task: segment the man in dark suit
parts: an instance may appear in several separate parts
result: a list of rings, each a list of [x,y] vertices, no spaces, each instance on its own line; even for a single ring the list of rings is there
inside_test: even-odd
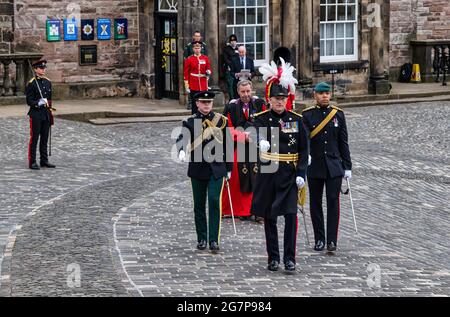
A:
[[[343,177],[350,179],[352,166],[348,142],[348,136],[344,112],[336,106],[330,105],[331,87],[325,83],[319,83],[315,89],[315,105],[303,111],[303,121],[306,127],[310,132],[310,146],[311,164],[308,168],[307,173],[310,197],[310,209],[315,239],[315,245],[314,250],[321,251],[325,248],[325,240],[324,219],[322,205],[323,189],[326,185],[327,213],[327,251],[336,252],[340,211],[339,198]]]
[[[237,84],[239,80],[250,80],[255,74],[255,70],[254,63],[253,59],[246,55],[246,50],[245,46],[241,46],[238,48],[239,56],[232,57],[231,70],[231,74],[234,79],[233,89],[234,95],[232,99],[238,99],[239,97],[237,90]],[[242,70],[246,70],[249,72],[242,72]]]

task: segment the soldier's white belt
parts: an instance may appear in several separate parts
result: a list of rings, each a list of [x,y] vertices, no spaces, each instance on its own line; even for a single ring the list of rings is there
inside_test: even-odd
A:
[[[195,74],[191,73],[190,75],[194,77],[198,77],[201,78],[208,77],[204,74]]]

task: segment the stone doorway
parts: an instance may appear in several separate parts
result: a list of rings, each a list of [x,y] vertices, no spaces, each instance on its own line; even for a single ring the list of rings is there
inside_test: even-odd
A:
[[[158,99],[164,98],[179,99],[179,80],[178,57],[178,35],[177,14],[171,13],[157,13],[155,17],[156,50],[156,61],[155,65],[156,71],[156,92],[155,97]]]

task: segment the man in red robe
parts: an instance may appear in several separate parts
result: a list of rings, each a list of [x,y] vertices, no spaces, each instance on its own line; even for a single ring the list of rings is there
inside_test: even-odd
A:
[[[234,164],[232,174],[229,183],[234,214],[234,216],[238,217],[242,220],[246,220],[250,219],[250,209],[252,201],[253,191],[253,187],[256,175],[258,172],[258,166],[255,157],[252,161],[249,156],[249,133],[244,131],[248,126],[248,122],[251,116],[267,109],[264,100],[258,98],[253,96],[253,90],[252,81],[244,80],[239,82],[237,88],[239,99],[231,100],[229,104],[225,106],[224,114],[228,119],[228,127],[230,128],[232,136],[234,140]],[[224,188],[222,195],[222,215],[226,216],[231,215],[231,211],[230,200],[228,194],[228,189]]]

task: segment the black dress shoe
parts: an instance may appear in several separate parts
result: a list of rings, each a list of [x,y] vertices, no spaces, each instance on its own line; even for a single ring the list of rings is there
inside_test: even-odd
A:
[[[201,250],[205,250],[207,246],[207,242],[204,240],[200,240],[202,241],[199,241],[197,245],[197,249]]]
[[[337,250],[337,247],[335,243],[333,242],[331,242],[327,244],[327,248],[328,252],[333,252]]]
[[[38,163],[32,163],[29,167],[30,169],[35,170],[40,170],[40,167],[36,164]]]
[[[218,253],[220,249],[217,242],[213,241],[211,243],[210,241],[210,246],[209,248],[211,252],[211,253],[216,254]]]
[[[296,268],[296,264],[292,261],[290,260],[285,263],[285,273],[290,274],[296,273],[295,272]]]
[[[324,249],[325,245],[323,241],[319,240],[320,241],[317,241],[314,247],[314,250],[317,251],[322,251]]]
[[[279,266],[279,262],[275,260],[271,260],[273,261],[270,261],[267,268],[269,269],[267,270],[274,271],[278,271]]]
[[[48,162],[42,162],[40,163],[41,167],[53,168],[57,167],[55,165]]]
[[[242,221],[246,221],[250,220],[250,216],[240,216],[240,220]]]
[[[254,221],[257,223],[262,223],[264,219],[264,218],[256,216],[254,216]]]

